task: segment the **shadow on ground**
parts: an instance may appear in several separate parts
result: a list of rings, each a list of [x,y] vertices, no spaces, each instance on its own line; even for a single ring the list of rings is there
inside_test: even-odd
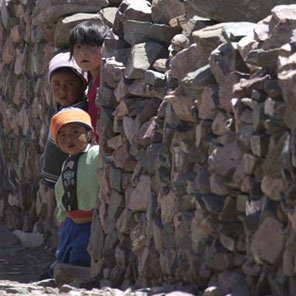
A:
[[[49,249],[44,245],[37,247],[30,248],[23,246],[17,236],[15,235],[4,226],[0,224],[0,280],[17,281],[21,283],[27,283],[37,281],[44,276],[49,266],[54,260],[54,251]]]

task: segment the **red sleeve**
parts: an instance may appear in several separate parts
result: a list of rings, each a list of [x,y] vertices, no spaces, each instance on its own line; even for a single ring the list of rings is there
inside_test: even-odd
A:
[[[99,112],[99,108],[95,105],[96,95],[96,90],[98,86],[99,88],[100,77],[98,76],[89,87],[88,96],[88,114],[89,114],[91,118],[91,122],[94,129],[97,142],[98,144],[99,138],[99,137],[98,133],[96,129],[98,116]]]

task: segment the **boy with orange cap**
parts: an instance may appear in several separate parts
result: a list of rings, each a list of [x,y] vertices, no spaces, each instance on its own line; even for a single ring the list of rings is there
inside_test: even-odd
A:
[[[90,117],[88,113],[78,108],[71,107],[63,109],[52,117],[50,127],[50,131],[57,146],[65,153],[69,155],[63,164],[61,174],[55,186],[55,193],[57,205],[57,215],[58,221],[62,223],[59,232],[59,238],[57,254],[57,263],[65,263],[82,266],[90,266],[90,257],[87,251],[91,228],[92,213],[97,204],[97,198],[99,187],[99,183],[96,174],[100,167],[99,154],[99,145],[91,145],[93,130]]]

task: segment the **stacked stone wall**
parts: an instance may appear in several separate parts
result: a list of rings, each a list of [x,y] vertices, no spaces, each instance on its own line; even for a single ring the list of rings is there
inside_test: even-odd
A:
[[[104,42],[100,87],[97,92],[97,104],[100,108],[99,132],[102,157],[102,169],[99,175],[101,184],[97,208],[94,215],[89,250],[92,258],[91,273],[101,286],[114,286],[124,288],[134,284],[142,287],[179,282],[196,285],[201,289],[217,285],[216,295],[292,295],[296,293],[295,270],[295,165],[295,47],[296,5],[282,5],[274,7],[262,20],[246,19],[234,22],[226,16],[213,17],[203,9],[205,19],[194,14],[195,1],[161,0],[155,1],[133,0],[92,2],[75,1],[52,8],[53,1],[13,1],[3,2],[1,11],[2,25],[0,29],[2,48],[0,97],[1,173],[1,216],[9,227],[32,232],[34,227],[44,231],[50,217],[44,214],[52,212],[43,198],[39,181],[40,161],[50,115],[53,107],[46,83],[46,66],[54,50],[62,48],[70,26],[82,17],[72,16],[78,12],[99,12],[98,17],[113,28],[114,35]]]

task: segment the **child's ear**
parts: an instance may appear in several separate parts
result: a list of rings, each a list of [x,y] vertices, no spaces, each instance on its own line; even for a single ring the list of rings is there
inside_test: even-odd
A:
[[[87,133],[87,141],[90,142],[92,141],[93,134],[92,130],[88,130]]]
[[[59,141],[57,138],[56,142],[56,146],[59,148],[60,148]]]

